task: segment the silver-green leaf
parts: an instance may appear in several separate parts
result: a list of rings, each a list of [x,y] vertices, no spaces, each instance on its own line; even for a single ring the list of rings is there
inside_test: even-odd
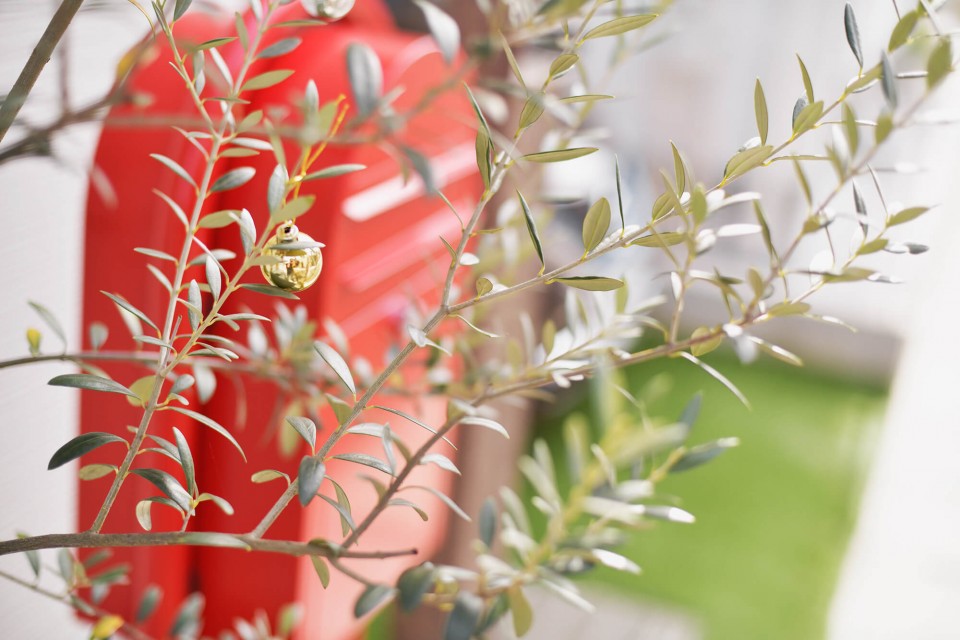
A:
[[[535,249],[540,260],[542,266],[545,265],[541,240],[534,220],[530,208],[523,195],[518,191],[518,195],[528,232]]]
[[[314,344],[315,349],[321,357],[333,370],[338,377],[351,392],[356,395],[356,387],[350,370],[345,360],[332,347],[321,341],[316,341]]]
[[[447,64],[452,64],[459,50],[461,37],[459,26],[452,17],[432,3],[421,0],[413,0],[423,13],[429,30]]]
[[[252,167],[242,167],[228,171],[219,177],[210,188],[210,193],[222,192],[240,187],[248,182],[254,177],[256,170]]]
[[[863,68],[863,56],[861,48],[859,30],[853,8],[850,3],[846,3],[844,11],[844,24],[847,42],[851,50],[855,56],[861,69]]]
[[[286,418],[287,423],[310,445],[311,449],[315,449],[317,428],[315,423],[307,417],[290,416]]]
[[[367,117],[375,111],[382,95],[383,87],[383,73],[380,61],[375,52],[365,44],[359,43],[353,43],[347,49],[347,68],[349,81],[356,104],[361,117]]]
[[[221,425],[210,417],[191,410],[175,406],[170,406],[169,409],[187,416],[214,430],[229,441],[240,453],[246,462],[246,456],[241,446],[231,434]]]
[[[298,477],[298,498],[302,506],[306,507],[317,493],[322,483],[325,473],[325,465],[319,460],[311,456],[304,456],[299,466]]]
[[[582,238],[586,254],[594,250],[606,236],[611,220],[611,206],[606,198],[601,198],[590,207],[585,217],[582,229]]]
[[[103,432],[93,432],[80,435],[72,439],[57,450],[51,458],[48,464],[48,470],[53,470],[94,450],[106,444],[117,442],[128,444],[126,440],[116,435]]]
[[[91,374],[64,374],[55,377],[48,381],[48,385],[67,387],[104,392],[116,393],[124,395],[140,400],[139,396],[129,389],[121,384],[107,378]]]
[[[354,614],[356,618],[362,617],[386,602],[395,595],[395,590],[385,585],[368,585],[355,603]]]

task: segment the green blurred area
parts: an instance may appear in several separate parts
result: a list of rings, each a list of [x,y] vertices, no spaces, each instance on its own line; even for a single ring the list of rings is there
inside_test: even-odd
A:
[[[650,529],[632,535],[625,546],[616,549],[642,566],[641,576],[600,568],[586,574],[578,581],[590,591],[612,591],[621,598],[633,595],[680,610],[698,620],[707,640],[816,640],[823,637],[830,599],[855,520],[864,476],[879,430],[886,400],[886,390],[771,361],[746,366],[724,355],[706,359],[740,388],[753,405],[749,410],[716,380],[684,360],[659,361],[626,370],[627,385],[635,395],[652,386],[668,390],[648,405],[649,415],[673,421],[698,391],[703,391],[703,406],[689,442],[695,444],[735,435],[742,443],[705,466],[669,476],[660,486],[661,498],[696,515],[696,524],[655,523]],[[598,420],[596,397],[568,394],[546,409],[535,431],[551,445],[563,486],[562,425],[567,415],[581,411]],[[393,607],[379,614],[365,636],[369,640],[393,637]]]
[[[742,390],[753,406],[750,411],[716,381],[684,360],[664,361],[632,368],[626,373],[630,389],[636,393],[653,380],[655,387],[670,379],[670,390],[649,405],[650,415],[675,419],[696,391],[704,390],[703,406],[689,443],[695,444],[730,436],[740,437],[742,444],[705,466],[667,477],[659,491],[698,517],[694,525],[659,523],[633,536],[620,552],[641,564],[644,573],[638,576],[601,569],[587,575],[584,585],[616,589],[621,595],[634,594],[680,608],[699,620],[708,640],[775,638],[779,640],[813,640],[823,637],[830,599],[855,520],[861,488],[886,401],[886,391],[771,361],[744,367],[730,357],[710,361]],[[544,418],[537,431],[558,448],[562,415]],[[590,412],[589,400],[579,408]]]

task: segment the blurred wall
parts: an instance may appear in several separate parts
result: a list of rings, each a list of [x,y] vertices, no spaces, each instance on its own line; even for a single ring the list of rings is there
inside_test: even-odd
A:
[[[96,126],[74,127],[56,140],[56,159],[30,158],[0,164],[0,234],[6,241],[0,259],[2,306],[0,312],[0,359],[28,355],[25,333],[29,326],[43,331],[43,353],[61,352],[63,345],[27,305],[28,299],[46,306],[61,321],[72,349],[80,344],[81,278],[83,223],[87,175],[97,135]],[[75,391],[46,387],[46,380],[72,369],[63,363],[0,370],[0,410],[7,444],[0,449],[0,496],[0,538],[9,539],[21,530],[32,534],[69,532],[75,529],[76,463],[52,472],[45,470],[51,454],[77,433],[78,398]],[[70,100],[75,107],[100,97],[112,82],[115,60],[147,30],[146,20],[127,2],[113,2],[112,7],[81,11],[66,36]],[[0,617],[5,638],[86,637],[70,608],[0,578]],[[0,2],[0,92],[12,85],[58,2]],[[60,70],[56,57],[47,67],[21,115],[29,122],[41,124],[59,114]],[[0,570],[28,579],[32,575],[24,556],[0,557]],[[45,565],[56,568],[55,551],[41,553]],[[45,580],[40,584],[54,591],[63,591],[57,580]],[[14,140],[17,132],[11,131],[4,143]]]
[[[822,311],[845,318],[881,339],[877,347],[854,349],[859,353],[892,348],[903,338],[907,349],[894,389],[887,433],[865,501],[865,515],[844,575],[834,619],[835,639],[900,637],[947,638],[937,621],[944,621],[960,595],[956,578],[960,561],[955,551],[960,497],[950,454],[958,449],[956,374],[950,365],[958,354],[950,330],[957,311],[954,292],[958,267],[949,245],[959,232],[953,208],[943,207],[912,227],[908,239],[935,245],[928,256],[873,261],[882,269],[908,280],[906,286],[843,285],[818,298]],[[802,54],[819,95],[834,96],[856,69],[843,37],[843,0],[795,2],[679,0],[662,23],[674,31],[667,42],[651,50],[640,63],[618,74],[621,86],[613,91],[627,102],[597,109],[598,116],[637,124],[617,132],[615,145],[637,185],[649,184],[657,167],[671,167],[668,139],[674,139],[705,183],[719,179],[725,159],[754,134],[752,103],[754,76],[762,79],[771,111],[771,138],[787,134],[792,104],[803,90],[794,52]],[[0,359],[26,354],[25,329],[42,324],[26,305],[26,299],[43,303],[59,317],[73,345],[79,343],[81,237],[86,174],[97,132],[88,126],[72,130],[57,140],[58,160],[33,159],[0,165],[0,222],[7,245],[1,253],[3,306],[0,315]],[[0,514],[0,536],[7,538],[22,530],[37,533],[70,530],[74,525],[74,466],[47,473],[49,455],[76,432],[76,398],[71,391],[46,389],[45,381],[68,367],[53,365],[0,371],[0,411],[10,443],[0,451],[0,477],[4,507]],[[71,95],[76,104],[100,94],[110,81],[114,60],[145,30],[143,19],[128,3],[117,0],[112,11],[83,12],[69,34]],[[895,200],[956,203],[956,194],[944,194],[941,185],[955,183],[957,136],[940,129],[918,129],[896,143],[895,154],[940,159],[939,173],[891,181]],[[8,637],[63,637],[73,618],[68,609],[0,579],[0,616]],[[9,87],[45,25],[47,2],[0,2],[0,87]],[[870,58],[884,46],[879,34],[895,20],[890,4],[856,0],[865,50]],[[764,199],[771,218],[799,226],[798,196],[789,173],[778,178],[783,188]],[[28,106],[27,117],[39,122],[57,112],[57,66],[50,65]],[[797,348],[810,359],[852,339],[844,333]],[[716,254],[730,263],[755,250],[748,242],[733,241]],[[30,572],[23,557],[0,558],[0,569],[25,577]],[[651,194],[637,186],[637,217],[645,216]],[[910,634],[920,613],[932,621],[924,634]],[[45,329],[44,352],[59,350],[56,338]],[[883,635],[882,629],[900,629],[900,635]],[[847,195],[837,206],[853,208]],[[957,93],[939,95],[942,104]]]

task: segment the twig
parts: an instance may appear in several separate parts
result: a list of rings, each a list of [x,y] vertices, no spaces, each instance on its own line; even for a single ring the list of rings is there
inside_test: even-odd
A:
[[[24,587],[38,594],[82,612],[80,607],[76,605],[69,594],[60,594],[43,588],[36,584],[27,581],[17,577],[4,571],[0,570],[0,577],[16,584]],[[124,622],[122,629],[127,634],[134,640],[153,640],[153,636],[149,635],[130,623]],[[97,616],[101,616],[112,615],[110,612],[83,601],[84,608],[88,608]]]
[[[33,88],[41,72],[51,57],[57,45],[82,4],[83,0],[64,0],[55,13],[6,98],[0,106],[0,140],[1,142],[12,125]]]
[[[86,533],[51,534],[21,538],[0,542],[0,556],[35,550],[62,548],[102,548],[176,546],[194,546],[223,547],[230,543],[237,543],[239,547],[246,546],[249,550],[297,556],[314,556],[365,559],[381,559],[418,554],[415,548],[385,551],[353,552],[326,545],[257,538],[245,535],[222,533],[192,532],[139,533],[107,534],[86,532]]]
[[[239,278],[250,265],[251,257],[247,256],[235,279],[229,283],[224,293],[214,304],[209,313],[194,331],[178,355],[168,362],[171,347],[161,347],[157,360],[154,382],[133,440],[91,529],[92,533],[99,533],[145,437],[153,415],[157,411],[159,398],[165,378],[190,350],[204,330],[212,324],[218,312],[232,291],[237,290]],[[178,302],[201,213],[213,181],[214,170],[231,119],[225,115],[218,126],[213,123],[193,82],[187,81],[186,85],[192,99],[213,135],[201,180],[197,188],[195,200],[171,289],[171,293],[160,340],[168,346],[173,335]],[[270,4],[266,14],[245,56],[234,83],[234,93],[239,91],[254,59],[254,55],[265,32],[267,21],[278,4],[275,0]],[[179,75],[185,78],[189,77],[169,25],[163,25]],[[266,229],[261,237],[260,244],[266,241],[269,233]]]

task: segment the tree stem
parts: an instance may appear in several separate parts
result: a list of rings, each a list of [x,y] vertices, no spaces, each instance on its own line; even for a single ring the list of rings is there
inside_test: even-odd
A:
[[[28,551],[59,548],[112,548],[129,547],[190,546],[224,547],[224,542],[234,541],[256,551],[298,556],[315,556],[366,559],[381,559],[393,557],[414,555],[418,552],[415,548],[385,551],[357,552],[341,551],[326,545],[277,540],[266,540],[240,534],[181,532],[103,534],[86,533],[50,534],[16,539],[0,542],[0,556]],[[217,540],[203,536],[217,536]]]
[[[4,138],[20,111],[43,69],[52,56],[55,49],[84,0],[63,0],[27,61],[14,85],[0,107],[0,142]]]

